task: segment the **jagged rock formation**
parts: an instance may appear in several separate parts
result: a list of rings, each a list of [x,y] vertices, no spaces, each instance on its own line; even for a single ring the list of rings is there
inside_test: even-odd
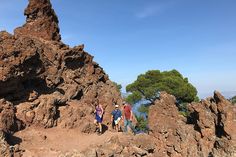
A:
[[[35,0],[30,0],[29,3],[28,7],[26,8],[24,13],[27,18],[26,21],[27,23],[22,26],[24,27],[16,28],[14,32],[15,36],[27,36],[39,38],[42,38],[46,40],[51,40],[60,41],[61,37],[59,33],[58,19],[53,9],[49,0],[39,0],[41,1]]]
[[[8,150],[9,147],[6,141],[5,137],[5,133],[1,130],[0,131],[0,156],[3,157],[8,157],[9,155],[9,148]]]
[[[152,136],[154,136],[157,144],[155,155],[156,157],[160,156],[173,156],[178,157],[195,156],[201,156],[206,157],[210,156],[219,157],[234,157],[236,154],[236,125],[235,121],[236,107],[223,97],[219,92],[215,92],[214,97],[206,100],[202,100],[201,103],[194,103],[189,105],[190,113],[190,117],[187,119],[180,115],[176,106],[174,97],[166,93],[162,93],[160,100],[157,100],[154,105],[150,107],[149,116],[149,125],[152,130]]]
[[[14,35],[5,32],[0,32],[0,146],[0,156],[9,156],[9,144],[20,144],[10,138],[12,133],[31,126],[43,128],[57,127],[68,128],[80,128],[83,133],[92,133],[95,129],[93,123],[93,113],[95,104],[99,103],[102,104],[105,110],[104,121],[107,125],[110,121],[110,113],[113,108],[112,103],[122,104],[121,97],[115,86],[109,79],[101,67],[93,61],[93,57],[84,51],[84,44],[71,48],[61,42],[59,33],[58,20],[49,0],[29,0],[29,4],[25,11],[27,17],[26,24],[14,31]],[[130,136],[126,135],[114,136],[101,145],[95,145],[82,152],[69,153],[69,156],[144,156],[164,157],[166,156],[179,157],[190,157],[194,156],[205,157],[209,156],[220,157],[232,157],[236,156],[236,107],[229,102],[220,93],[215,92],[214,97],[197,103],[189,104],[190,116],[186,118],[180,115],[174,97],[163,92],[160,98],[150,107],[149,118],[150,135],[144,135]]]
[[[190,112],[191,110],[189,122],[194,124],[195,130],[201,134],[201,138],[198,142],[201,149],[204,155],[209,153],[209,156],[215,156],[220,157],[227,156],[236,156],[236,106],[232,104],[227,100],[218,92],[216,91],[213,97],[206,100],[202,100],[201,103],[194,103],[189,106]]]
[[[166,93],[161,93],[160,100],[157,100],[154,105],[150,107],[149,112],[149,126],[151,130],[151,135],[154,136],[157,144],[157,150],[154,155],[157,157],[172,156],[179,157],[186,156],[184,157],[191,156],[199,156],[195,138],[195,133],[194,129],[192,125],[186,125],[184,117],[180,115],[178,109],[176,105],[176,101],[175,97],[170,95]]]
[[[93,57],[84,51],[84,45],[82,45],[71,48],[61,42],[59,33],[58,20],[49,0],[29,0],[29,6],[24,10],[27,17],[26,24],[19,28],[15,29],[14,35],[8,33],[4,31],[0,33],[0,124],[1,130],[10,133],[32,125],[47,128],[57,126],[72,128],[79,126],[83,130],[91,131],[83,121],[87,121],[88,124],[92,123],[94,107],[97,102],[101,103],[105,109],[104,119],[107,124],[110,120],[110,112],[113,108],[112,103],[114,102],[120,104],[122,102],[120,94],[103,70],[97,63],[93,61]]]

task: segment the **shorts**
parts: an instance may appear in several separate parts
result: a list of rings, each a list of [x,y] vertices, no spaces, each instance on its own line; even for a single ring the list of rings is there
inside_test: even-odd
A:
[[[97,123],[102,123],[102,115],[100,118],[100,116],[96,114],[95,120],[96,118]]]
[[[115,125],[117,125],[121,119],[120,117],[115,120],[114,121]]]

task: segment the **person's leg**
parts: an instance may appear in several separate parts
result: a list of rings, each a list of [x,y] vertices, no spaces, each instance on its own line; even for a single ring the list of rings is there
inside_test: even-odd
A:
[[[94,124],[97,124],[97,120],[95,118],[94,120]]]
[[[120,118],[119,118],[115,121],[116,127],[117,128],[115,128],[117,132],[119,131],[120,127]]]
[[[128,120],[124,119],[124,132],[127,132]]]
[[[94,124],[96,127],[96,133],[98,130],[98,123],[97,119],[94,120]]]
[[[136,131],[133,125],[132,126],[132,121],[128,120],[128,124],[130,128],[135,135]]]
[[[114,118],[114,130],[117,130],[117,122]]]
[[[128,122],[127,126],[131,129],[131,125],[130,120],[127,120],[127,124]]]
[[[102,123],[98,123],[99,125],[99,132],[102,133]]]
[[[117,130],[119,133],[120,129],[120,120],[117,125],[118,129]]]

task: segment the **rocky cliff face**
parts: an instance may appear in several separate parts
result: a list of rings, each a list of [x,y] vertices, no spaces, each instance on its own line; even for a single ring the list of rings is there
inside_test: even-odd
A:
[[[215,92],[214,97],[203,100],[199,103],[195,103],[189,104],[190,115],[187,119],[179,114],[178,109],[175,103],[176,102],[174,97],[166,93],[162,93],[160,100],[157,100],[154,105],[150,107],[149,116],[149,125],[152,130],[151,136],[154,136],[157,143],[156,153],[155,156],[173,156],[177,157],[188,156],[201,156],[206,157],[210,156],[219,157],[231,157],[236,156],[236,137],[235,139],[236,131],[236,125],[235,121],[236,111],[236,107],[223,97],[219,92]]]
[[[49,0],[30,0],[28,6],[25,10],[26,22],[22,27],[16,28],[13,35],[5,32],[0,32],[0,124],[0,129],[6,133],[11,133],[32,125],[47,128],[57,126],[71,128],[80,126],[81,130],[91,131],[88,125],[84,125],[83,120],[88,124],[92,123],[94,107],[97,102],[101,103],[105,109],[105,113],[104,117],[105,123],[109,123],[109,114],[113,107],[112,104],[114,102],[120,104],[122,102],[120,94],[103,70],[97,63],[93,61],[93,56],[84,51],[84,44],[71,48],[61,42],[59,33],[58,20]]]

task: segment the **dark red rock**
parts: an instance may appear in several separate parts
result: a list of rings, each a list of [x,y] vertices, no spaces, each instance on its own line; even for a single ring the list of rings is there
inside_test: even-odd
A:
[[[236,140],[235,138],[236,134],[236,130],[235,115],[236,107],[223,97],[219,92],[215,92],[213,98],[208,98],[207,100],[203,100],[199,103],[193,103],[189,105],[190,116],[186,119],[181,116],[176,106],[174,97],[165,93],[161,93],[160,100],[157,100],[154,105],[150,107],[149,112],[149,125],[152,132],[151,134],[155,139],[157,146],[156,156],[218,156],[231,157],[235,156],[236,146]]]
[[[25,24],[21,27],[17,28],[14,32],[17,37],[22,36],[27,36],[44,39],[45,40],[49,40],[60,41],[61,37],[59,33],[58,19],[51,5],[50,0],[29,0],[29,4],[24,13],[26,17],[26,24]]]
[[[104,123],[109,125],[110,119],[110,113],[113,108],[112,104],[115,102],[121,104],[122,101],[120,93],[109,79],[107,74],[103,70],[97,63],[93,61],[93,56],[84,51],[84,44],[71,48],[61,42],[59,33],[58,20],[49,0],[29,0],[29,4],[25,10],[25,14],[27,17],[26,23],[21,27],[16,29],[14,35],[4,32],[0,32],[0,98],[3,98],[11,102],[11,116],[5,117],[10,119],[8,123],[2,123],[7,132],[12,129],[7,127],[16,124],[15,119],[19,119],[27,126],[37,126],[47,128],[58,126],[71,128],[78,127],[85,121],[92,122],[94,118],[92,111],[95,109],[95,103],[99,101],[105,109],[104,119]],[[6,119],[1,114],[0,119]]]

